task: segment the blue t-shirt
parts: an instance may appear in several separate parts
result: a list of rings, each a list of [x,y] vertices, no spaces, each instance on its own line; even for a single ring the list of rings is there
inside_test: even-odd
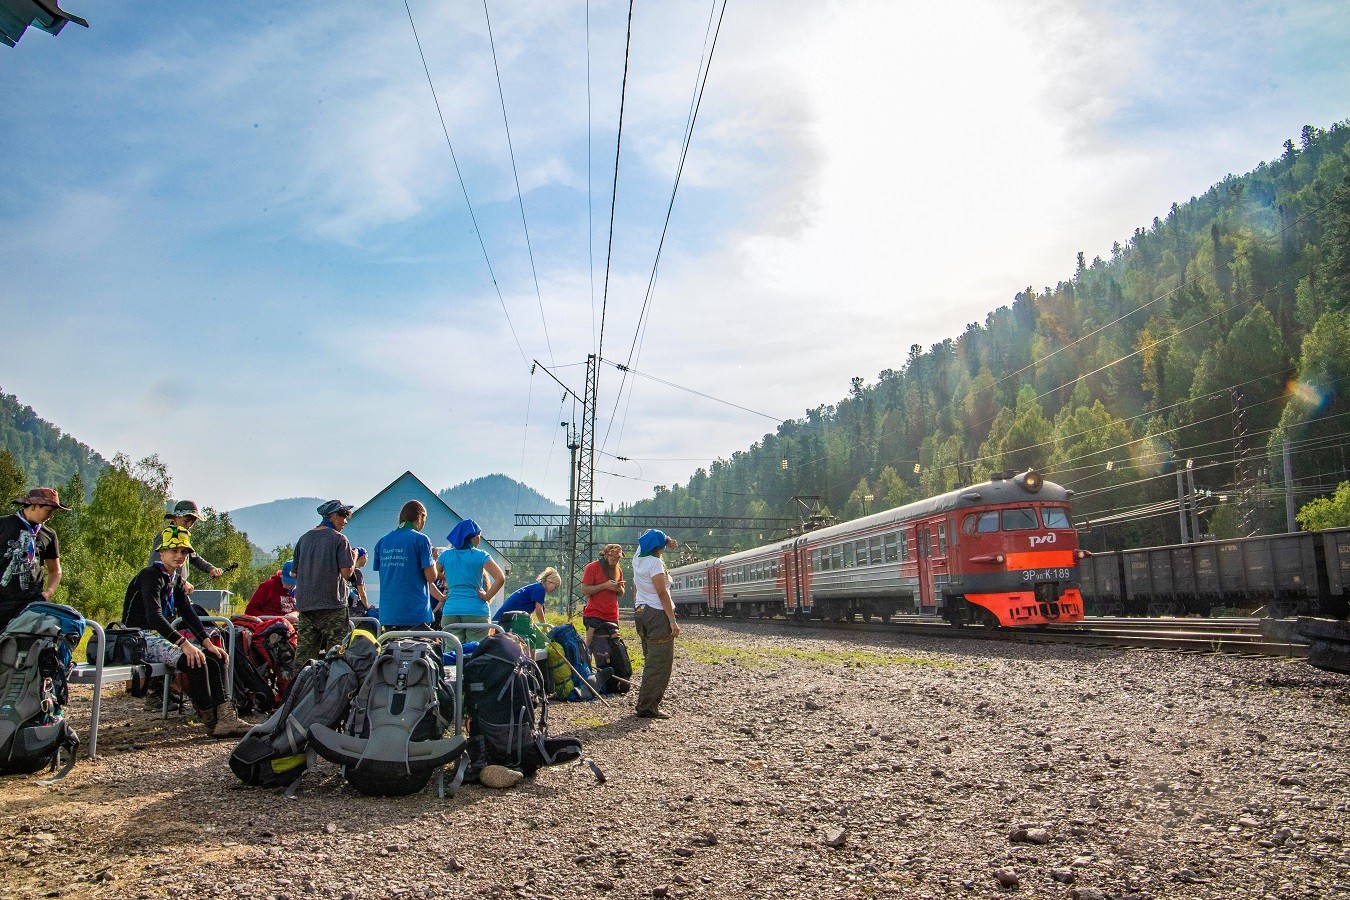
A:
[[[424,572],[432,563],[430,538],[412,527],[397,529],[380,538],[373,551],[373,566],[380,578],[380,621],[388,625],[414,625],[433,622],[431,599]]]
[[[519,589],[511,594],[493,617],[493,621],[500,621],[504,614],[515,612],[524,612],[533,616],[536,606],[544,604],[547,592],[543,584],[539,582],[534,582]]]
[[[439,560],[445,571],[448,595],[442,610],[442,616],[467,616],[480,617],[487,622],[489,609],[487,603],[480,598],[477,592],[485,587],[483,580],[483,568],[492,557],[485,551],[474,546],[463,550],[449,548],[441,553]]]

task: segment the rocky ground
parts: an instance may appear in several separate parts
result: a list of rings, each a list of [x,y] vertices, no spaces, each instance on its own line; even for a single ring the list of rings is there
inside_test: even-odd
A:
[[[578,765],[549,769],[512,791],[470,787],[442,802],[431,789],[411,798],[378,801],[345,791],[327,763],[308,775],[297,800],[239,785],[225,763],[232,743],[211,742],[180,718],[162,722],[119,692],[105,703],[99,755],[50,788],[23,776],[0,779],[0,893],[9,898],[68,897],[146,898],[719,897],[785,898],[864,897],[1209,898],[1350,896],[1350,680],[1292,662],[877,635],[717,622],[684,626],[665,721],[634,719],[632,697],[551,707],[555,733],[576,733],[608,777],[604,784]],[[88,694],[75,701],[71,719],[81,730],[88,722]]]

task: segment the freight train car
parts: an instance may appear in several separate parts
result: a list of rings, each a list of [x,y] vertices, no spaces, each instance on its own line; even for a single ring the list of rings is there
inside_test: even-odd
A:
[[[739,553],[671,569],[672,601],[685,613],[740,617],[786,615],[792,618],[885,620],[897,615],[941,616],[956,624],[979,623],[996,627],[1081,621],[1084,607],[1078,586],[1078,564],[1083,557],[1069,515],[1070,492],[1032,472],[1002,475],[980,484]]]
[[[1344,528],[1315,533],[1303,532],[1119,551],[1096,552],[1079,564],[1082,593],[1091,611],[1099,615],[1209,615],[1216,608],[1264,608],[1268,615],[1280,618],[1297,614],[1345,619],[1350,591],[1350,529]]]

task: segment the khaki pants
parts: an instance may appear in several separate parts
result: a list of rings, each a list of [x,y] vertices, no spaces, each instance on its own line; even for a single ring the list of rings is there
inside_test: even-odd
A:
[[[345,640],[350,629],[348,610],[344,607],[339,609],[310,611],[299,613],[297,627],[296,667],[297,671],[313,659],[322,658],[328,649],[341,643]]]
[[[658,712],[672,674],[674,645],[670,622],[664,610],[639,605],[634,612],[635,631],[641,642],[644,658],[641,683],[636,710],[638,714]]]

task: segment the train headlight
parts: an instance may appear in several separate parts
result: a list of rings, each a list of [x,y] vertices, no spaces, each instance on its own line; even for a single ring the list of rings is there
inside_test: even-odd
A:
[[[1044,482],[1043,477],[1033,469],[1028,469],[1027,471],[1014,477],[1013,481],[1028,492],[1033,494],[1039,492]]]

